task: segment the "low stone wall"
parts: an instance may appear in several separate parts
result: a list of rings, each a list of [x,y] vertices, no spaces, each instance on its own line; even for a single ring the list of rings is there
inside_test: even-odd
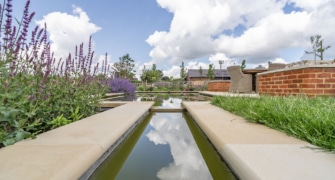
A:
[[[264,72],[257,75],[258,92],[259,94],[278,95],[284,96],[289,95],[295,95],[302,94],[310,96],[326,95],[327,96],[335,96],[335,64],[320,65],[322,64],[313,64],[311,65],[291,67],[290,66],[286,67],[288,68],[271,71]]]
[[[230,80],[218,80],[214,81],[209,81],[208,84],[208,91],[219,92],[228,92],[230,85]]]

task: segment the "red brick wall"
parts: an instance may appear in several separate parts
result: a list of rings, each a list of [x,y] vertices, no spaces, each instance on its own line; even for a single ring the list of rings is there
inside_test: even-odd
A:
[[[257,75],[258,92],[261,94],[278,95],[291,95],[304,94],[309,96],[322,95],[326,95],[335,96],[335,67],[306,67],[298,69],[284,69],[283,71],[279,71],[260,74]]]
[[[208,91],[219,92],[228,92],[230,85],[230,81],[211,81],[209,82],[208,83]]]

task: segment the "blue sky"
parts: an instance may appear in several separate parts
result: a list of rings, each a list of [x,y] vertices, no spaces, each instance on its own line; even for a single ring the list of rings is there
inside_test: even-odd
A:
[[[135,60],[136,70],[139,74],[144,65],[149,68],[154,62],[165,75],[178,77],[182,60],[188,69],[207,68],[210,63],[219,68],[218,60],[225,60],[224,67],[234,64],[240,64],[242,60],[247,59],[247,68],[253,68],[261,64],[265,66],[268,61],[289,63],[303,59],[313,59],[313,56],[308,56],[303,52],[311,48],[309,37],[318,34],[322,35],[325,45],[333,46],[325,54],[325,59],[335,59],[335,26],[330,25],[335,23],[335,2],[331,0],[261,0],[256,2],[248,0],[140,0],[104,1],[100,2],[85,0],[59,0],[55,1],[37,0],[31,0],[30,10],[36,12],[32,26],[46,22],[53,50],[59,57],[74,50],[75,45],[82,42],[86,43],[91,34],[94,42],[95,62],[101,61],[101,57],[107,52],[110,65],[127,53]],[[23,8],[25,1],[21,0],[13,0],[14,15],[19,16]]]

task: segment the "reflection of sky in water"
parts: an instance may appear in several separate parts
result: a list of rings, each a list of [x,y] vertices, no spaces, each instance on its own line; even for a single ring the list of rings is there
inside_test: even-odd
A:
[[[167,99],[162,99],[162,104],[158,107],[163,108],[180,108],[181,106],[182,99],[178,98],[175,98],[171,97]],[[140,100],[144,97],[138,97],[136,101],[142,101]],[[153,102],[153,99],[152,100]]]
[[[170,98],[167,100],[163,100],[163,102],[161,106],[161,107],[168,108],[177,108],[181,107],[181,102],[183,101],[179,98]]]
[[[154,128],[150,131],[146,135],[149,139],[157,145],[162,144],[167,144],[170,146],[173,159],[173,162],[164,167],[159,170],[157,174],[158,178],[163,179],[202,179],[200,180],[212,179],[211,175],[205,163],[189,129],[185,121],[182,117],[182,113],[170,113],[163,116],[151,119],[150,125]]]

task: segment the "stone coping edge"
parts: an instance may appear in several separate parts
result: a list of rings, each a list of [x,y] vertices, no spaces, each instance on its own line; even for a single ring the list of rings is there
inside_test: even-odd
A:
[[[283,72],[288,71],[297,70],[311,68],[335,68],[335,64],[331,64],[333,65],[307,65],[301,66],[291,67],[279,69],[268,71],[263,72],[256,74],[256,76],[268,74],[279,72]]]
[[[133,132],[136,127],[142,122],[149,113],[148,111],[141,116],[139,120],[138,120],[113,144],[112,145],[94,164],[78,179],[81,180],[86,180],[90,178],[90,177],[94,172],[114,151],[124,140],[129,134]]]

